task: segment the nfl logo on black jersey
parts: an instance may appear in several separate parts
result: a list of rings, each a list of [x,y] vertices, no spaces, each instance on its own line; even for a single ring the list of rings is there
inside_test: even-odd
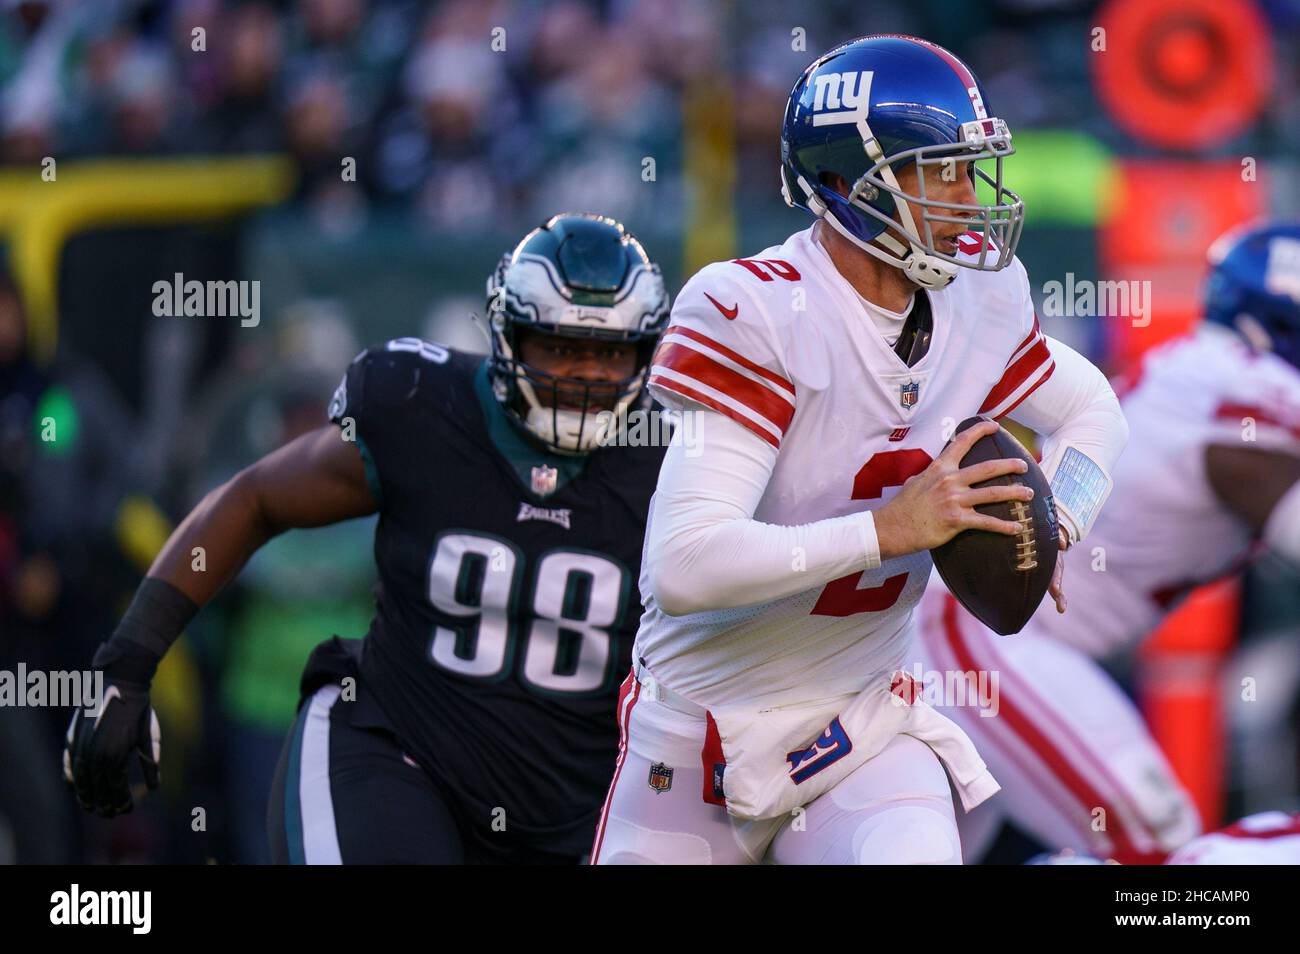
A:
[[[900,385],[900,405],[905,408],[910,408],[916,405],[919,399],[919,383],[914,381],[910,381]]]
[[[649,771],[648,784],[656,793],[662,793],[668,791],[671,787],[674,772],[673,768],[667,767],[664,763],[658,762],[652,764]]]
[[[533,492],[539,496],[548,496],[556,490],[558,479],[558,472],[556,468],[544,465],[532,467],[531,476],[531,487]]]

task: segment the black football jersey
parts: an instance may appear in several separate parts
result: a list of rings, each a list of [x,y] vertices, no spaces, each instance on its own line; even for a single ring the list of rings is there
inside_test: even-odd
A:
[[[491,395],[484,359],[409,337],[362,353],[351,364],[330,405],[330,418],[357,444],[380,509],[374,549],[378,572],[375,612],[361,652],[361,691],[371,693],[411,756],[450,792],[465,823],[484,832],[504,830],[555,853],[585,853],[613,770],[619,740],[614,708],[642,611],[638,582],[646,515],[663,454],[663,447],[602,447],[583,457],[557,456],[526,441]]]

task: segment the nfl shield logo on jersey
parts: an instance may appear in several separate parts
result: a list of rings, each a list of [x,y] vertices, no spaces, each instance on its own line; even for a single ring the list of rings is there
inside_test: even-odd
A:
[[[556,468],[544,465],[532,467],[531,478],[531,486],[534,493],[540,496],[547,496],[555,491],[558,480],[558,472]]]
[[[919,382],[914,381],[910,381],[900,385],[900,403],[903,408],[910,408],[916,405],[919,399]]]
[[[648,784],[657,794],[665,792],[671,788],[674,769],[660,762],[652,763],[649,771]]]

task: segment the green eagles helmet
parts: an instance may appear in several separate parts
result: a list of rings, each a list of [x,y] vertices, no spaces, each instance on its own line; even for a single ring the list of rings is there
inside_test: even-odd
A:
[[[643,393],[649,365],[669,315],[669,300],[658,264],[651,261],[641,244],[616,220],[591,213],[558,214],[526,235],[514,250],[505,254],[486,284],[491,348],[489,371],[495,395],[511,419],[549,448],[567,454],[585,454],[597,444],[601,430],[598,416],[603,410],[622,415]],[[544,336],[635,344],[636,360],[634,373],[615,381],[595,382],[582,378],[557,376],[523,362],[519,353],[519,333],[525,329]]]

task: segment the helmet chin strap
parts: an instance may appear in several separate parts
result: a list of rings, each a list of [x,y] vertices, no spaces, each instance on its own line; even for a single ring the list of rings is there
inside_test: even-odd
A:
[[[797,180],[806,195],[809,208],[855,245],[879,260],[899,269],[914,283],[928,290],[937,290],[946,287],[956,277],[958,266],[928,253],[909,237],[909,245],[905,245],[885,230],[872,241],[864,241],[850,232],[830,210],[802,176]],[[897,203],[904,221],[902,231],[915,234],[915,226],[906,202]],[[892,171],[886,167],[882,174],[889,177],[890,183],[897,190],[898,185]]]
[[[888,256],[871,243],[855,242],[875,257],[901,268],[911,281],[929,290],[936,290],[947,286],[956,276],[958,266],[932,255],[914,243],[910,243],[910,249],[885,231],[874,240],[895,252],[894,256]],[[906,218],[911,219],[904,202],[903,213]]]
[[[937,290],[946,287],[956,277],[958,266],[952,263],[931,255],[914,243],[909,248],[887,233],[883,233],[871,242],[864,241],[851,233],[838,219],[827,211],[820,216],[835,229],[860,248],[874,257],[901,270],[914,283],[928,290]],[[882,245],[892,250],[894,255],[880,247]]]

